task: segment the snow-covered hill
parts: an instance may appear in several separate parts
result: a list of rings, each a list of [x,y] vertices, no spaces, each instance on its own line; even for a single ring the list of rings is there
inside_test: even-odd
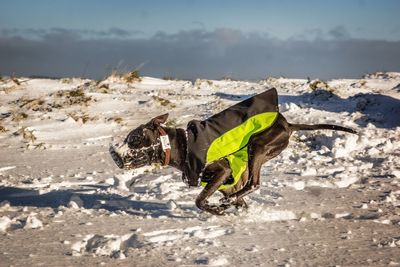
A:
[[[174,81],[144,77],[128,82],[122,77],[113,76],[101,81],[73,78],[58,79],[0,78],[0,266],[44,265],[49,266],[105,265],[110,266],[181,266],[193,265],[230,266],[369,265],[373,266],[400,265],[400,98],[400,73],[375,73],[361,79],[328,81],[272,78],[256,82],[221,80]],[[234,211],[226,216],[218,217],[203,213],[194,206],[194,199],[202,188],[190,188],[182,182],[180,173],[176,169],[154,166],[128,172],[117,169],[108,153],[109,143],[119,141],[133,128],[157,115],[170,112],[169,126],[184,127],[189,120],[206,118],[236,102],[275,86],[280,96],[280,110],[291,123],[334,123],[359,130],[359,135],[328,131],[300,132],[293,135],[290,145],[281,155],[265,164],[262,170],[262,188],[249,197],[250,208],[246,211]]]

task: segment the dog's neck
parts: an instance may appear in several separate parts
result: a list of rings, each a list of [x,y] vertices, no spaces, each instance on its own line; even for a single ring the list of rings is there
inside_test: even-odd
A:
[[[186,158],[186,155],[187,143],[185,130],[181,128],[167,128],[166,126],[165,130],[168,135],[170,141],[171,149],[171,156],[170,161],[168,165],[178,169],[178,170],[183,171]]]

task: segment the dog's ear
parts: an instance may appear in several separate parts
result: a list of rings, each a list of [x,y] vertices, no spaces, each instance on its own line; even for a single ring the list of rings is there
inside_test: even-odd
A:
[[[166,114],[160,115],[154,118],[150,121],[150,124],[156,128],[160,126],[160,125],[165,123],[169,115],[167,112]]]

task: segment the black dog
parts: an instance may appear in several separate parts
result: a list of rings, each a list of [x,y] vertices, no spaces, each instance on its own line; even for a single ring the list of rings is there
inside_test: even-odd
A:
[[[196,199],[197,207],[210,213],[220,215],[232,205],[239,207],[248,207],[243,197],[259,188],[260,184],[260,171],[262,164],[280,154],[288,145],[290,136],[294,131],[326,129],[356,133],[354,130],[340,126],[327,124],[308,125],[288,123],[284,117],[278,112],[277,95],[275,88],[236,104],[204,121],[190,121],[186,130],[181,128],[171,128],[162,126],[168,118],[168,114],[159,116],[131,131],[122,144],[110,147],[110,153],[118,167],[126,169],[132,169],[155,163],[160,163],[174,167],[183,172],[183,180],[193,186],[201,184],[205,187]],[[218,190],[224,195],[219,204],[209,204],[207,199]],[[209,153],[212,147],[217,153]]]

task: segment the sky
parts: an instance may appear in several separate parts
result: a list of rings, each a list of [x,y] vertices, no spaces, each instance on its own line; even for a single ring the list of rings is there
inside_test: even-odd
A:
[[[0,75],[48,76],[53,77],[82,76],[97,79],[104,78],[114,70],[124,72],[136,69],[143,75],[158,77],[173,77],[183,79],[194,79],[198,78],[219,79],[225,77],[254,80],[272,76],[282,76],[294,78],[358,78],[367,73],[379,71],[400,71],[400,21],[397,17],[400,9],[400,0],[266,0],[262,1],[192,0],[135,1],[75,0],[1,0],[0,19]]]

